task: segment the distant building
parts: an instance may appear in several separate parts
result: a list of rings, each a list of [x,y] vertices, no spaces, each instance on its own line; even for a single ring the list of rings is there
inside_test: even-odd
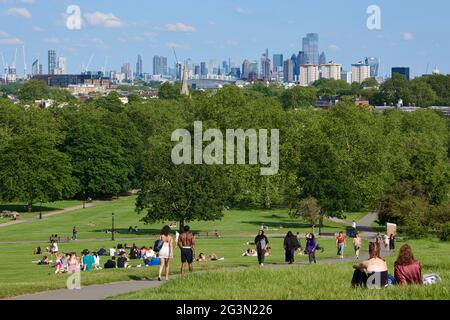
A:
[[[343,80],[350,84],[352,83],[352,73],[350,71],[346,71],[342,70],[341,73],[341,80]]]
[[[319,65],[327,64],[326,63],[326,57],[325,52],[322,52],[320,56],[319,57]]]
[[[271,80],[271,61],[269,57],[269,52],[267,48],[264,54],[263,52],[263,54],[261,60],[261,79],[266,82]]]
[[[54,69],[53,74],[58,75],[67,74],[67,67],[66,58],[61,56],[57,60],[57,67]]]
[[[49,50],[48,53],[48,74],[54,74],[56,67],[57,69],[57,64],[56,51],[54,50]]]
[[[136,68],[136,78],[141,79],[143,79],[143,61],[141,55],[138,55],[137,59]]]
[[[204,77],[206,77],[208,74],[208,70],[206,62],[201,62],[200,65],[200,75]]]
[[[153,75],[167,75],[168,71],[168,69],[167,58],[162,56],[155,55],[153,58]]]
[[[342,65],[334,63],[330,62],[331,63],[323,64],[321,67],[322,73],[321,77],[327,79],[331,79],[340,80],[341,78]]]
[[[303,51],[305,55],[305,59],[304,64],[317,65],[319,64],[319,35],[316,33],[308,33],[305,38],[302,39],[302,41]]]
[[[284,61],[283,60],[283,54],[274,54],[273,57],[272,61],[273,65],[273,72],[276,73],[280,72],[282,70]]]
[[[319,79],[319,69],[317,64],[305,64],[300,66],[300,86],[308,86],[312,84]]]
[[[352,82],[356,82],[360,84],[370,77],[370,66],[364,63],[361,62],[356,64],[352,64]]]
[[[408,80],[410,80],[410,68],[408,67],[393,67],[392,70],[392,78],[394,74],[399,74],[403,76]]]
[[[132,80],[133,76],[130,63],[128,62],[123,63],[123,64],[121,68],[121,73],[125,74],[126,80]]]
[[[366,57],[365,60],[365,64],[370,66],[370,77],[375,78],[379,77],[380,62],[379,58],[371,57]]]
[[[242,79],[244,79],[254,81],[258,79],[258,64],[256,61],[252,61],[245,59],[242,66]]]
[[[74,74],[52,75],[37,75],[33,76],[33,79],[38,80],[45,82],[48,86],[52,87],[56,87],[67,88],[71,85],[75,85],[75,86],[87,84],[87,85],[91,85],[108,86],[109,88],[110,79],[104,77],[100,74],[94,74],[89,73],[85,74]]]
[[[284,61],[283,72],[283,79],[285,83],[290,83],[294,82],[294,67],[292,59],[289,59]]]
[[[40,63],[38,59],[36,59],[32,64],[32,76],[36,75],[40,75],[43,74],[43,67]]]

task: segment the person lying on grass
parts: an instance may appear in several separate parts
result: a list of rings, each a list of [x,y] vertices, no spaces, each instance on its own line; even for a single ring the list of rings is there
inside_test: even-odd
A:
[[[252,249],[250,248],[246,250],[242,255],[242,256],[247,257],[256,257],[257,255],[257,253],[255,249]]]
[[[369,245],[369,260],[362,262],[358,265],[354,265],[353,268],[355,269],[351,283],[353,287],[380,288],[386,287],[389,281],[388,268],[386,262],[382,259],[380,255],[380,251],[381,251],[379,242],[371,242]]]

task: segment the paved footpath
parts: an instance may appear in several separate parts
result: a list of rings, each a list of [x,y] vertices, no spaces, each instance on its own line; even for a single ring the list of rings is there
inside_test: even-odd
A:
[[[48,213],[42,214],[42,219],[63,214],[83,209],[83,204],[82,204],[80,205],[79,205],[60,210],[54,211]],[[32,217],[23,219],[21,219],[0,224],[0,228],[6,227],[14,225],[32,221],[40,220],[37,216],[36,217]],[[93,202],[85,204],[85,208],[88,208],[96,205],[102,202],[103,201],[93,201]]]

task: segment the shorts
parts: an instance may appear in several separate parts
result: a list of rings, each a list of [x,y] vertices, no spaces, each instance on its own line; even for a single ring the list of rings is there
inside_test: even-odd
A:
[[[186,262],[190,264],[193,263],[193,252],[192,248],[182,248],[181,251],[181,259],[182,263],[186,263]]]

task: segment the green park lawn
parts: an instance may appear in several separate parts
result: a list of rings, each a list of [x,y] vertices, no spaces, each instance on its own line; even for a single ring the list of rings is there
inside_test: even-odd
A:
[[[140,299],[153,300],[194,300],[198,299],[227,300],[319,300],[329,299],[380,300],[449,299],[450,295],[450,244],[443,243],[436,240],[421,240],[408,242],[413,248],[416,256],[421,262],[424,274],[437,273],[442,277],[443,281],[437,285],[429,286],[397,286],[382,290],[352,289],[350,283],[353,271],[352,266],[354,262],[347,262],[338,264],[324,263],[315,265],[297,266],[282,269],[262,268],[254,267],[205,273],[199,273],[176,279],[161,286],[153,289],[148,289],[114,297],[116,299],[138,300]],[[391,272],[397,254],[392,254],[387,260]]]
[[[79,231],[79,240],[75,242],[61,242],[59,248],[64,252],[81,251],[86,248],[92,251],[103,247],[107,249],[119,243],[135,243],[139,246],[151,246],[162,225],[158,224],[146,225],[140,222],[140,216],[135,213],[134,208],[135,197],[131,196],[108,202],[103,202],[92,207],[38,220],[28,221],[21,224],[0,228],[0,258],[3,262],[0,266],[0,297],[5,297],[65,287],[66,275],[55,275],[49,266],[38,266],[32,263],[42,257],[32,255],[33,249],[39,245],[43,250],[48,244],[47,240],[51,234],[58,234],[63,240],[70,236],[74,225]],[[225,258],[224,261],[199,264],[198,269],[224,269],[256,265],[256,258],[240,256],[244,251],[252,246],[245,244],[253,239],[262,223],[269,228],[268,235],[273,249],[271,257],[267,258],[267,263],[283,263],[284,257],[281,235],[290,230],[304,234],[311,231],[309,225],[299,220],[291,220],[286,209],[268,210],[228,210],[221,221],[209,222],[195,222],[191,224],[193,231],[218,231],[224,238],[217,239],[213,238],[198,240],[198,253],[203,252],[208,255],[212,253]],[[129,270],[101,270],[83,274],[82,284],[86,285],[149,277],[154,278],[158,272],[154,268],[133,268]],[[326,250],[318,255],[318,259],[335,257],[334,239],[324,239],[319,242]],[[111,212],[115,212],[115,225],[118,231],[115,243],[111,242],[111,235],[104,232],[111,228]],[[324,231],[337,232],[344,229],[341,225],[326,220]],[[179,272],[179,257],[175,256],[173,264],[174,272]],[[139,233],[128,233],[128,226],[139,226]],[[306,260],[306,257],[299,256],[298,260]],[[133,261],[135,267],[141,261]]]
[[[32,217],[37,217],[41,211],[44,214],[76,206],[82,204],[82,202],[78,200],[62,200],[60,201],[50,202],[36,205],[32,207],[32,212],[28,212],[26,205],[17,203],[0,203],[0,212],[4,210],[15,211],[20,214],[18,220],[24,219]],[[6,223],[12,220],[8,218],[0,218],[0,223]]]
[[[145,225],[140,221],[141,217],[134,211],[135,197],[131,196],[99,204],[85,209],[69,212],[62,215],[47,218],[40,221],[36,221],[10,226],[5,229],[0,230],[0,241],[40,241],[48,239],[51,234],[58,234],[63,240],[72,235],[72,227],[77,226],[80,240],[87,239],[108,239],[112,236],[105,231],[111,229],[112,219],[111,214],[115,212],[115,220],[116,238],[148,238],[158,234],[163,225],[162,223]],[[189,223],[193,231],[213,232],[217,231],[221,235],[251,236],[255,234],[262,224],[269,227],[268,234],[285,234],[290,230],[300,232],[310,232],[311,228],[306,222],[289,218],[287,209],[268,210],[228,210],[221,221],[196,222]],[[346,229],[341,225],[326,219],[322,232],[338,232]],[[131,226],[138,226],[139,232],[130,234],[127,229]]]

